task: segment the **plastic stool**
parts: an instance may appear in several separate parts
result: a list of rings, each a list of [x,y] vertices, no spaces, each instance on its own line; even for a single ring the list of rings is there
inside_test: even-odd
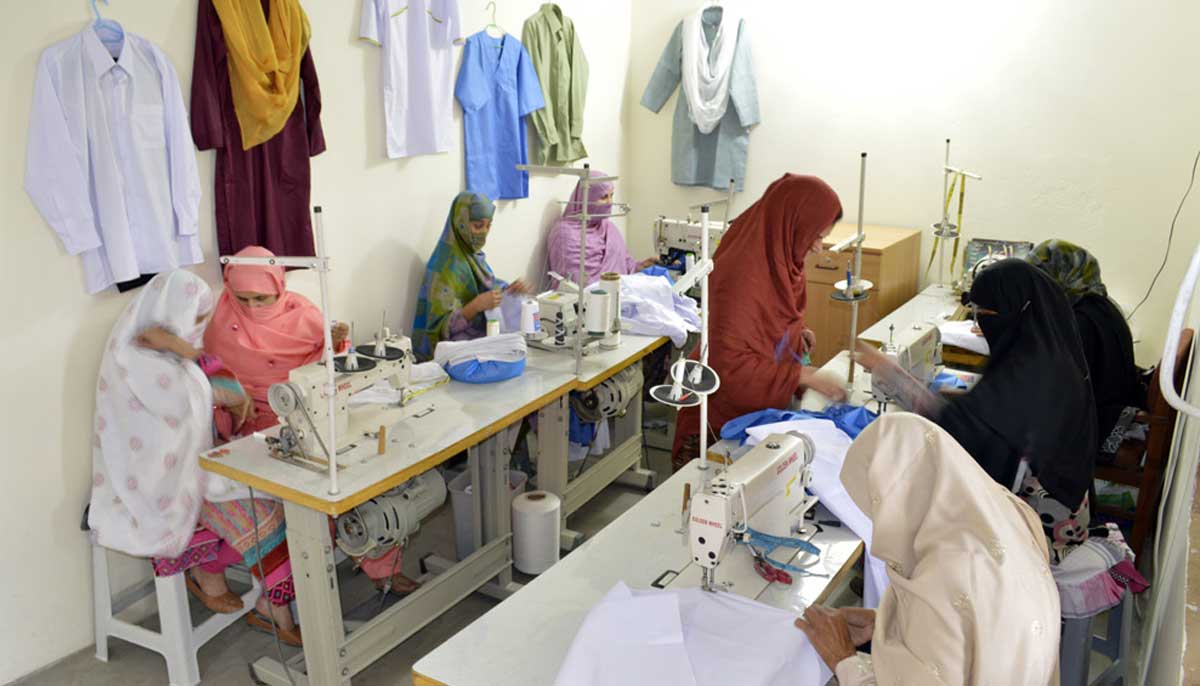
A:
[[[1073,619],[1064,618],[1060,647],[1060,685],[1066,686],[1133,686],[1134,682],[1129,672],[1133,665],[1130,652],[1132,623],[1132,593],[1126,588],[1120,604],[1109,610],[1107,633],[1106,639],[1092,633],[1092,617]],[[1088,680],[1091,654],[1093,650],[1107,656],[1112,660],[1112,664],[1093,680]]]
[[[110,583],[108,564],[108,549],[92,543],[94,602],[94,622],[97,660],[108,662],[108,638],[116,637],[159,653],[166,659],[169,686],[194,686],[201,683],[197,655],[199,648],[251,610],[261,593],[261,585],[251,577],[252,588],[242,596],[243,610],[230,614],[216,614],[193,628],[183,573],[153,579],[121,591],[114,598]],[[119,613],[152,593],[156,595],[161,632],[155,632],[116,617]]]

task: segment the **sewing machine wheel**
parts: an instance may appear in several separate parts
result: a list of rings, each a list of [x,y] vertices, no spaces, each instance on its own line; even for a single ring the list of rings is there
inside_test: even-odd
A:
[[[339,373],[356,373],[368,371],[375,368],[377,362],[359,351],[358,356],[358,368],[353,370],[346,368],[346,363],[347,355],[335,356],[334,361],[335,370]]]
[[[302,405],[300,393],[298,389],[290,383],[277,383],[271,385],[268,392],[268,402],[273,412],[281,418],[286,417]]]
[[[369,358],[390,361],[395,361],[404,359],[406,355],[405,350],[387,345],[385,354],[381,356],[376,355],[374,351],[374,345],[369,343],[356,349],[358,354]]]

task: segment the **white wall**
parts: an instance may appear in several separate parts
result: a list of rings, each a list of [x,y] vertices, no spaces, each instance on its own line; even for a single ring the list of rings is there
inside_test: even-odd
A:
[[[763,121],[751,134],[746,192],[734,204],[739,211],[754,201],[771,181],[788,171],[821,175],[839,192],[848,218],[857,216],[859,151],[869,152],[865,218],[872,223],[922,228],[939,219],[944,138],[953,138],[952,163],[980,172],[985,180],[968,185],[965,235],[1033,240],[1060,237],[1085,245],[1098,256],[1113,298],[1128,308],[1141,298],[1162,256],[1170,220],[1187,183],[1192,158],[1200,144],[1200,80],[1184,76],[1200,59],[1193,29],[1200,21],[1200,5],[1182,0],[1155,2],[1053,3],[1036,0],[978,3],[921,0],[906,2],[840,2],[744,0],[735,4],[748,20]],[[675,24],[698,3],[694,0],[636,2],[626,98],[631,129],[626,153],[637,182],[632,193],[635,253],[650,249],[650,223],[658,212],[677,213],[717,192],[671,185],[668,150],[674,99],[657,116],[636,103]],[[1132,323],[1142,361],[1157,359],[1170,299],[1200,230],[1195,226],[1200,207],[1195,197],[1181,218],[1172,257],[1156,292]]]
[[[0,30],[0,64],[4,64],[6,103],[0,110],[0,137],[6,154],[0,164],[3,249],[0,253],[0,301],[5,320],[0,373],[10,390],[0,395],[0,435],[5,436],[9,487],[0,503],[0,561],[4,570],[0,592],[0,684],[87,646],[92,641],[90,576],[86,540],[77,527],[88,493],[90,452],[87,429],[92,418],[94,385],[103,341],[130,295],[85,296],[78,259],[67,257],[22,190],[25,139],[35,65],[42,48],[82,29],[90,18],[86,2],[15,3],[9,0]],[[324,206],[329,250],[334,259],[333,292],[336,317],[357,320],[365,331],[376,324],[386,307],[392,326],[410,327],[424,262],[436,243],[452,198],[464,185],[460,135],[451,153],[392,162],[385,158],[377,49],[357,40],[359,1],[308,0],[304,3],[314,27],[312,46],[321,80],[328,151],[314,159],[313,202]],[[590,93],[584,138],[596,167],[615,173],[623,171],[620,93],[625,92],[631,1],[559,0],[565,12],[574,18],[591,63]],[[503,278],[536,277],[545,259],[541,240],[551,218],[574,185],[567,179],[534,178],[529,200],[501,202],[488,249],[490,263]],[[195,27],[196,1],[116,0],[103,14],[164,47],[175,65],[188,100]],[[201,232],[209,262],[196,270],[217,285],[211,192],[203,199]],[[519,37],[523,20],[538,8],[539,0],[499,2],[498,24]],[[486,25],[482,2],[462,2],[463,26],[472,33]],[[211,189],[214,153],[198,154],[205,190]],[[299,274],[295,285],[311,295],[315,279]],[[125,565],[121,576],[130,579],[146,566]]]

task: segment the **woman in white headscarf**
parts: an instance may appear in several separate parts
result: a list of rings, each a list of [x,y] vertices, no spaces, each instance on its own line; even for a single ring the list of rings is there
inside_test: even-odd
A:
[[[872,520],[875,531],[870,553],[886,562],[891,583],[876,611],[857,609],[831,610],[813,605],[797,623],[844,686],[871,686],[875,684],[1007,684],[1029,686],[1057,684],[1060,610],[1058,593],[1048,563],[1048,549],[1040,522],[1029,505],[994,481],[943,429],[916,414],[888,413],[861,433],[849,450],[840,476],[853,500]],[[871,642],[871,655],[857,654],[856,647]]]

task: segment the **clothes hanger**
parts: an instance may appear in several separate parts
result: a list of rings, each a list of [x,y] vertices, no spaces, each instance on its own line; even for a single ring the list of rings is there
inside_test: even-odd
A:
[[[494,28],[499,31],[502,37],[508,33],[496,23],[496,11],[497,7],[495,1],[486,3],[485,10],[491,9],[491,22],[484,27],[485,33],[489,29]]]
[[[91,6],[95,19],[92,27],[103,44],[111,48],[116,47],[120,47],[123,43],[125,35],[123,28],[118,22],[111,20],[107,20],[102,17],[97,6],[97,0],[91,0]],[[104,4],[108,5],[110,0],[101,0]]]

